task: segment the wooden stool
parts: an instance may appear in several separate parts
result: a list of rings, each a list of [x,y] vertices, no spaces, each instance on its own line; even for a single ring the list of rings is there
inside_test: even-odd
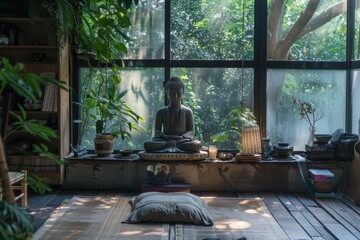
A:
[[[20,190],[20,194],[19,194],[15,196],[15,200],[17,200],[21,198],[21,206],[23,207],[27,207],[27,172],[28,171],[24,170],[20,172],[9,172],[8,175],[9,173],[10,184],[12,185],[12,189],[15,190]],[[2,199],[2,188],[0,185],[0,199]]]

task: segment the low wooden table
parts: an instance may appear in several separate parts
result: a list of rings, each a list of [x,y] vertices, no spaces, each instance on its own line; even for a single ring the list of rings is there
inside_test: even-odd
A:
[[[20,190],[20,194],[16,195],[15,200],[17,200],[21,198],[21,206],[23,207],[27,207],[27,171],[23,170],[25,171],[17,172],[9,172],[8,175],[9,173],[10,184],[12,185],[12,189],[15,190]],[[0,185],[0,199],[2,199],[2,188]]]
[[[190,184],[184,183],[174,183],[166,185],[160,185],[154,184],[150,182],[146,182],[141,184],[141,192],[148,192],[152,191],[161,192],[191,192],[190,188]]]

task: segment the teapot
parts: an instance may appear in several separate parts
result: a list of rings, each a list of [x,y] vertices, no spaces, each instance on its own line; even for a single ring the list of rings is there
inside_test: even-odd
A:
[[[286,158],[287,157],[291,156],[293,152],[293,147],[291,147],[290,148],[289,143],[283,142],[279,142],[277,146],[274,146],[274,150],[276,157]]]

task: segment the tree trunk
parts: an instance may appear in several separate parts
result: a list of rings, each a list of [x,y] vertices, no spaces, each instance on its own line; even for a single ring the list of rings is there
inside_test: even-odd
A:
[[[4,199],[9,202],[14,204],[15,202],[15,197],[11,186],[9,177],[8,172],[8,168],[6,160],[4,145],[2,139],[1,134],[0,137],[0,173],[1,183],[3,190]]]

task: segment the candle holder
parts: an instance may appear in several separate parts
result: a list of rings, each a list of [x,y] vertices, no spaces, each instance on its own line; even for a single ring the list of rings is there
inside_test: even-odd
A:
[[[209,145],[208,151],[209,155],[209,159],[212,160],[216,160],[217,152],[218,150],[216,146],[214,145]]]

